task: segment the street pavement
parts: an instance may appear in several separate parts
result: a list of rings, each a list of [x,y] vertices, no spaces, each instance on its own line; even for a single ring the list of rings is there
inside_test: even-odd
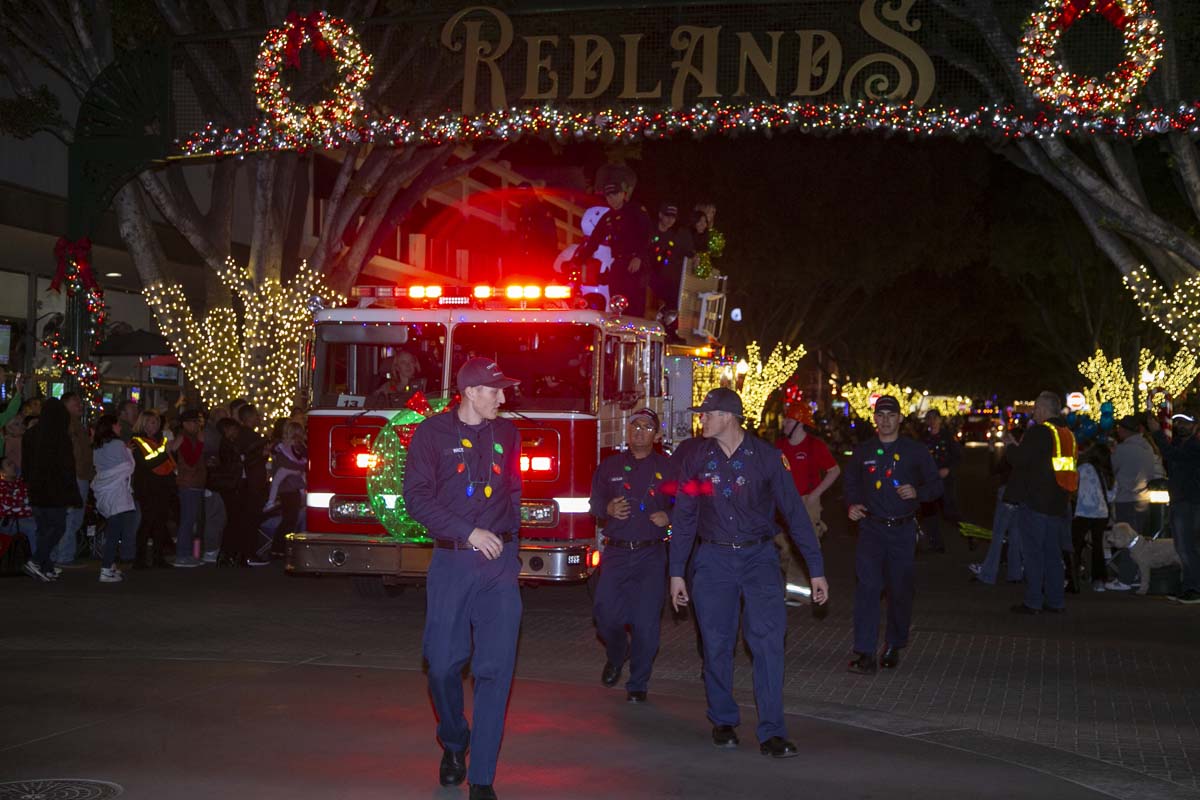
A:
[[[502,798],[790,797],[799,793],[830,797],[1200,797],[1200,608],[1116,593],[1068,595],[1068,614],[1027,618],[1008,613],[1022,587],[969,584],[966,563],[983,556],[954,535],[948,554],[920,556],[915,631],[899,668],[866,678],[845,672],[851,641],[853,539],[830,498],[825,505],[832,529],[825,542],[833,600],[821,614],[808,607],[790,609],[785,702],[800,757],[776,763],[757,754],[749,657],[739,651],[734,678],[743,708],[742,747],[720,752],[709,744],[692,622],[667,614],[648,706],[628,706],[621,689],[603,689],[598,680],[604,656],[592,629],[586,586],[527,587],[516,682],[496,786]],[[0,635],[0,797],[255,797],[454,798],[466,791],[436,786],[437,749],[420,656],[424,595],[419,586],[384,601],[360,599],[343,579],[287,577],[280,567],[133,572],[123,585],[98,584],[95,566],[70,570],[52,586],[19,577],[0,579],[0,601],[8,612]],[[987,524],[992,505],[983,453],[971,451],[961,491],[967,520]],[[57,780],[79,783],[68,792]]]

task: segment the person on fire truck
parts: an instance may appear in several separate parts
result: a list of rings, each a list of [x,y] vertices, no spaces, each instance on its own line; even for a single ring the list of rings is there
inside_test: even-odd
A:
[[[511,422],[497,417],[506,392],[520,382],[504,375],[493,360],[477,356],[466,361],[456,375],[462,401],[450,411],[427,418],[415,430],[407,458],[403,494],[409,515],[428,529],[435,546],[426,581],[427,611],[422,649],[429,665],[428,682],[438,723],[436,733],[443,747],[438,779],[443,787],[470,781],[470,800],[496,799],[492,788],[513,672],[522,607],[518,584],[521,480],[519,432]],[[469,663],[474,680],[473,727],[464,717],[462,668]],[[471,753],[469,772],[465,761],[468,749]]]
[[[797,746],[787,739],[783,709],[784,638],[787,626],[785,599],[778,553],[774,545],[776,507],[782,511],[791,535],[809,567],[813,602],[822,605],[829,599],[820,546],[800,496],[788,474],[788,463],[779,450],[741,426],[744,418],[741,397],[729,388],[710,389],[701,405],[687,410],[700,414],[705,444],[691,448],[680,471],[681,480],[672,517],[673,533],[669,551],[670,596],[676,612],[690,601],[684,569],[696,537],[700,540],[692,558],[694,573],[692,583],[704,651],[704,678],[713,745],[729,749],[740,744],[735,729],[740,721],[740,709],[733,696],[733,657],[738,638],[739,610],[744,621],[742,633],[753,655],[754,691],[759,717],[757,731],[761,754],[776,758],[796,757]]]
[[[368,397],[367,403],[368,407],[382,407],[399,408],[404,406],[415,392],[425,390],[425,379],[417,377],[420,371],[419,361],[415,355],[407,351],[398,349],[394,354],[387,380]]]
[[[628,451],[608,456],[598,467],[591,482],[590,511],[603,525],[605,549],[593,609],[598,634],[606,647],[607,656],[600,680],[607,687],[615,686],[627,657],[630,663],[630,674],[626,687],[628,703],[645,703],[654,658],[658,651],[665,582],[670,499],[661,489],[668,469],[668,458],[653,448],[661,430],[660,419],[652,409],[643,408],[631,413],[627,426]]]

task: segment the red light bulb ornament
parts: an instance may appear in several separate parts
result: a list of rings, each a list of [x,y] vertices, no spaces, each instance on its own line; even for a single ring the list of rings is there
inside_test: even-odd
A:
[[[1164,43],[1158,22],[1148,0],[1048,0],[1041,9],[1033,13],[1026,23],[1020,44],[1018,60],[1024,81],[1036,97],[1046,104],[1075,115],[1117,114],[1122,111],[1144,87],[1162,56]],[[1095,13],[1105,18],[1123,37],[1124,58],[1102,78],[1070,73],[1056,56],[1063,34],[1081,17],[1089,13]]]

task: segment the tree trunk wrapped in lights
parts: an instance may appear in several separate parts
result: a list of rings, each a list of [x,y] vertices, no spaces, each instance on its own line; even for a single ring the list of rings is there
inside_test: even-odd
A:
[[[291,413],[303,344],[312,329],[314,302],[344,303],[346,299],[324,286],[320,275],[303,263],[294,279],[287,286],[271,277],[256,285],[249,269],[228,259],[219,274],[222,282],[245,309],[240,319],[233,308],[213,308],[203,320],[195,319],[179,286],[155,282],[144,291],[148,302],[154,310],[158,323],[193,385],[197,386],[206,405],[213,406],[246,395],[261,411],[265,424]]]
[[[737,371],[744,374],[741,391],[744,412],[752,427],[756,427],[761,420],[763,409],[772,392],[783,386],[794,374],[801,358],[807,353],[803,345],[792,347],[782,344],[777,344],[765,365],[761,361],[760,348],[756,341],[747,346],[747,358],[744,369],[740,363]]]

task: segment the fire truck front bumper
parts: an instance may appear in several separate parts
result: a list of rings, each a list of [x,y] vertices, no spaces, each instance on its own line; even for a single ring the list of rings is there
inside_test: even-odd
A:
[[[401,543],[384,536],[296,532],[287,536],[287,572],[299,574],[318,574],[373,575],[396,578],[421,578],[427,573],[434,551],[432,544]],[[589,575],[591,556],[595,548],[595,540],[539,540],[521,538],[519,553],[522,567],[518,577],[523,581],[561,583],[586,580]]]

